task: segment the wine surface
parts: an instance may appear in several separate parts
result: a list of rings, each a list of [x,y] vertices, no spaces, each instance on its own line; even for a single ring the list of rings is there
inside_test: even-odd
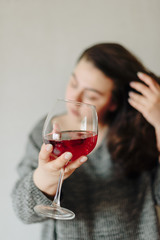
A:
[[[63,131],[59,133],[59,140],[54,140],[53,138],[54,134],[49,134],[44,137],[44,142],[47,144],[52,144],[53,146],[53,154],[58,157],[59,156],[63,153],[67,151],[71,152],[73,156],[71,160],[72,161],[73,161],[83,155],[88,155],[94,148],[96,144],[97,140],[97,134],[93,132],[89,131]]]

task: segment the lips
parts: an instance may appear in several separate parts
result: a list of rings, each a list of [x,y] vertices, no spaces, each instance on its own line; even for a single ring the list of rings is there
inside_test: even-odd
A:
[[[72,114],[78,117],[80,116],[79,110],[78,112],[77,110],[72,108],[71,110]]]

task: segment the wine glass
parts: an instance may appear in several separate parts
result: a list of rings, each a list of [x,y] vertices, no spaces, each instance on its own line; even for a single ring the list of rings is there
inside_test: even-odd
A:
[[[55,104],[54,108],[48,115],[44,124],[43,131],[43,139],[44,143],[53,145],[53,151],[51,155],[52,160],[59,156],[63,153],[67,151],[72,152],[72,157],[70,161],[66,165],[66,166],[78,158],[83,155],[87,155],[93,150],[96,145],[98,133],[98,120],[95,106],[81,102],[69,100],[58,99]],[[57,190],[55,195],[54,200],[51,206],[38,205],[34,207],[35,212],[46,217],[63,220],[73,219],[76,216],[73,212],[60,206],[60,200],[61,190],[65,168],[65,167],[61,169],[59,179]]]

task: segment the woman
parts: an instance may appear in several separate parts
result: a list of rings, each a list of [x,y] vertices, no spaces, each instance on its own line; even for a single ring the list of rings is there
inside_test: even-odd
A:
[[[69,81],[66,91],[66,98],[95,105],[97,110],[99,121],[99,133],[97,147],[88,157],[82,156],[65,168],[65,178],[62,189],[64,197],[61,202],[62,206],[72,210],[76,214],[76,218],[70,221],[62,221],[47,219],[36,214],[33,209],[36,204],[50,204],[55,194],[60,170],[72,157],[71,152],[64,153],[54,161],[50,161],[52,146],[42,144],[41,135],[44,119],[40,121],[30,134],[26,154],[18,168],[20,177],[13,191],[13,205],[18,216],[26,223],[43,222],[42,239],[66,239],[97,239],[124,239],[159,239],[158,226],[155,204],[160,204],[160,175],[158,161],[160,146],[160,90],[159,79],[145,68],[140,61],[121,45],[112,43],[106,43],[96,45],[87,49],[80,57]]]

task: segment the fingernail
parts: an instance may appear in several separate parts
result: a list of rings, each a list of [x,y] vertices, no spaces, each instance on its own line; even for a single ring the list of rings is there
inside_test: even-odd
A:
[[[134,86],[134,82],[133,81],[129,83],[130,86]]]
[[[129,91],[128,94],[129,96],[133,96],[135,94],[131,91]]]
[[[143,75],[143,73],[141,72],[137,72],[137,76],[139,77],[142,77]]]
[[[87,160],[87,156],[86,158],[85,156],[81,158],[80,161],[81,162],[85,162]]]
[[[55,130],[55,132],[60,132],[60,128],[59,124],[55,122],[54,124],[53,122],[53,130]]]
[[[52,136],[53,140],[60,140],[60,134],[58,133],[53,133]]]
[[[72,153],[68,152],[65,154],[65,159],[67,160],[71,159],[72,155]]]
[[[46,147],[46,149],[49,153],[52,149],[52,145],[51,144],[47,144]]]

